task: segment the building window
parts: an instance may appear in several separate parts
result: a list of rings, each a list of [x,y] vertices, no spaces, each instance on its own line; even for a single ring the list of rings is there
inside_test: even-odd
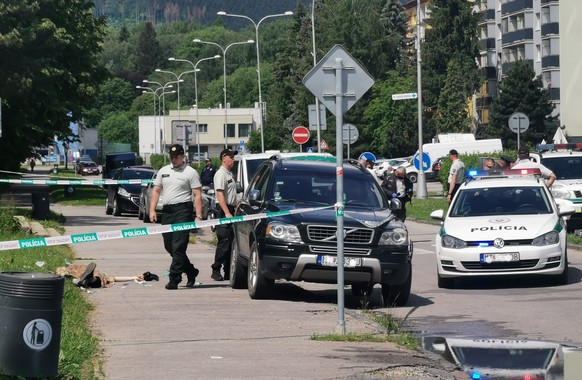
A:
[[[199,131],[197,132],[202,133],[208,133],[208,124],[201,124],[203,123],[199,124]]]
[[[235,137],[235,124],[227,124],[227,137]]]
[[[541,60],[541,49],[539,44],[536,44],[536,62],[540,62]]]
[[[541,26],[541,17],[539,12],[536,12],[535,16],[535,20],[536,26],[535,25],[536,30],[540,30]]]
[[[239,124],[239,137],[249,137],[252,126],[252,124]]]
[[[541,22],[542,24],[546,24],[551,22],[550,12],[550,8],[549,7],[546,7],[542,8],[542,18]]]
[[[542,57],[545,57],[551,55],[551,41],[550,39],[546,39],[542,41],[542,53],[541,51]]]

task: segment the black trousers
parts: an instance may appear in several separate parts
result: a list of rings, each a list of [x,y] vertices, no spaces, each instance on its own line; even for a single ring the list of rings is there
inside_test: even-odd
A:
[[[212,265],[213,271],[218,271],[222,267],[224,267],[225,274],[230,272],[231,247],[231,243],[234,238],[234,231],[231,224],[227,224],[225,225],[220,225],[216,226],[215,230],[217,238],[217,245],[215,253],[215,259]],[[220,208],[218,218],[224,218],[225,215]],[[228,206],[231,215],[234,215],[234,206]]]
[[[186,253],[189,240],[189,230],[163,233],[164,248],[169,253],[172,258],[169,274],[170,278],[177,279],[181,278],[182,273],[191,273],[194,269]],[[162,214],[162,224],[170,224],[190,222],[194,222],[193,207],[193,202],[187,202],[183,203],[163,206]]]

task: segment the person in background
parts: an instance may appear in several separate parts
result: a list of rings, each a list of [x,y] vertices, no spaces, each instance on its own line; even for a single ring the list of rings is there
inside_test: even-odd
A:
[[[540,169],[542,177],[546,180],[546,185],[549,189],[556,179],[556,175],[548,168],[540,163],[535,162],[530,160],[529,150],[526,148],[520,148],[518,151],[518,155],[519,159],[516,164],[512,167],[513,169],[536,168]]]
[[[411,202],[413,190],[413,185],[409,178],[406,175],[406,169],[403,167],[398,167],[382,182],[381,187],[382,189],[389,199],[398,199],[401,203],[401,208],[393,211],[394,215],[403,222],[406,220],[406,210],[405,206],[406,202]]]
[[[448,177],[448,187],[447,202],[450,203],[458,189],[463,181],[465,177],[465,166],[463,162],[458,158],[458,151],[452,148],[449,152],[449,156],[452,162]]]
[[[502,169],[508,169],[513,167],[515,163],[515,160],[514,160],[510,157],[503,155],[497,161],[497,165]]]
[[[30,158],[30,162],[29,162],[31,170],[31,172],[33,172],[36,164],[36,159],[34,156]]]
[[[217,169],[212,163],[210,158],[206,158],[206,166],[202,169],[200,177],[200,181],[203,187],[204,186],[212,186],[214,177],[217,171]]]
[[[231,218],[234,214],[237,201],[236,190],[236,182],[231,171],[234,164],[234,155],[237,153],[227,148],[220,152],[221,165],[214,177],[214,187],[216,194],[216,202],[219,215],[218,218]],[[217,243],[214,262],[211,267],[212,271],[211,278],[216,281],[230,280],[230,268],[231,242],[234,237],[234,232],[230,224],[224,225],[217,225],[215,230],[218,242]],[[221,268],[224,268],[224,276],[220,273]]]
[[[374,162],[373,160],[365,157],[362,157],[359,162],[367,169],[374,178],[378,184],[381,184],[382,182],[378,177],[375,171],[373,170]]]
[[[496,169],[500,169],[500,166],[495,162],[493,158],[489,157],[488,157],[483,160],[483,169],[485,170]]]
[[[168,224],[184,223],[194,221],[194,207],[196,214],[196,219],[202,219],[202,199],[201,186],[198,172],[186,163],[184,157],[184,150],[182,145],[176,144],[171,146],[169,152],[171,163],[161,168],[156,176],[150,202],[150,220],[153,224],[157,221],[156,208],[160,195],[163,195],[162,224]],[[165,288],[174,291],[182,280],[182,273],[186,274],[188,279],[186,287],[194,287],[196,277],[199,272],[191,263],[186,253],[189,240],[189,230],[178,231],[163,233],[164,248],[172,257],[169,273],[169,281]]]

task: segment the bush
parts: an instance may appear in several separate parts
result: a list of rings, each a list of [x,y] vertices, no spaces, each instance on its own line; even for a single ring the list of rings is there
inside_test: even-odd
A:
[[[21,229],[20,223],[14,218],[15,213],[14,209],[0,209],[0,233],[5,234],[10,234],[15,233],[20,231]]]

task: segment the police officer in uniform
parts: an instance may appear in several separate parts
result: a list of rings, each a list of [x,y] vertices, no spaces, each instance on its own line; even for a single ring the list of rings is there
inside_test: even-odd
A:
[[[236,193],[236,182],[231,171],[234,164],[234,155],[237,153],[227,148],[220,152],[221,166],[216,173],[214,177],[214,187],[219,218],[233,217],[237,200]],[[215,253],[215,260],[212,266],[212,273],[211,278],[216,281],[228,280],[230,277],[230,270],[231,242],[234,236],[232,226],[228,224],[216,226],[217,245]],[[224,269],[224,277],[220,271],[222,266]]]
[[[150,203],[150,222],[157,222],[156,208],[160,195],[163,195],[162,224],[168,224],[184,223],[194,221],[194,207],[196,212],[196,219],[201,219],[202,211],[201,185],[198,173],[184,161],[184,150],[182,145],[177,144],[170,146],[170,154],[171,164],[165,166],[159,170],[155,180]],[[182,280],[183,272],[187,275],[187,287],[194,287],[196,277],[199,272],[190,261],[186,253],[189,240],[189,230],[163,233],[164,247],[172,258],[169,274],[169,281],[165,288],[169,290],[177,289],[178,285]]]

